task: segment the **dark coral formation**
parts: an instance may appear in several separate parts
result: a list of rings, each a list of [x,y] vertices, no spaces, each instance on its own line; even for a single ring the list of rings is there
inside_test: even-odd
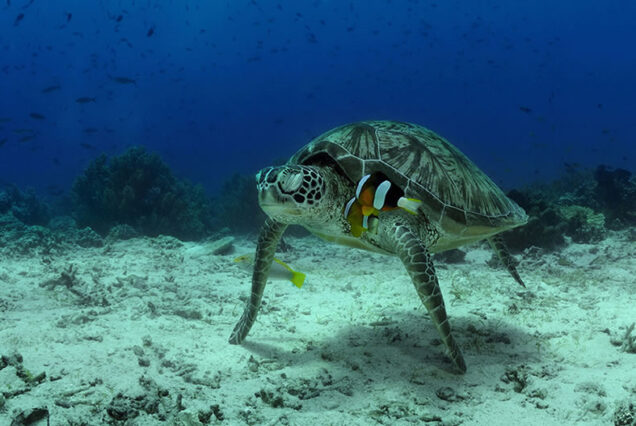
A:
[[[28,190],[25,192],[20,191],[16,186],[12,185],[0,190],[0,214],[5,214],[11,212],[12,215],[26,225],[46,225],[50,219],[50,210],[48,205],[38,198],[33,190]]]
[[[119,225],[128,225],[141,235],[154,236],[161,234],[169,235],[185,240],[193,240],[202,238],[210,232],[212,226],[211,207],[202,187],[193,185],[186,181],[176,178],[168,167],[157,154],[149,153],[142,147],[133,147],[120,156],[108,159],[104,154],[94,160],[76,180],[73,186],[74,215],[80,226],[89,226],[102,235],[106,235],[112,227]]]
[[[636,178],[632,176],[630,172],[621,168],[613,170],[605,166],[599,166],[594,173],[594,178],[597,183],[594,194],[600,210],[608,218],[608,226],[613,229],[628,226],[636,226]]]
[[[214,200],[215,208],[215,223],[218,228],[227,227],[233,232],[238,233],[251,233],[256,232],[265,221],[265,215],[258,204],[258,200],[255,179],[253,175],[234,174],[231,178],[224,183],[219,197]]]
[[[601,165],[595,170],[583,169],[576,166],[566,165],[566,174],[561,178],[549,184],[536,184],[520,190],[512,190],[508,195],[527,211],[529,218],[528,224],[504,234],[508,246],[516,250],[520,250],[534,245],[551,251],[566,244],[565,236],[570,237],[573,241],[581,243],[592,243],[604,238],[608,229],[618,230],[636,226],[636,180],[629,171],[621,169],[612,169]]]

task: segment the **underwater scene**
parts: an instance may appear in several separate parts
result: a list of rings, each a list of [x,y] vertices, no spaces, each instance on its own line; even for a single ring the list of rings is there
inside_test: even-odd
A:
[[[636,3],[627,1],[375,0],[93,0],[0,0],[0,426],[49,425],[601,425],[636,426],[636,176]]]

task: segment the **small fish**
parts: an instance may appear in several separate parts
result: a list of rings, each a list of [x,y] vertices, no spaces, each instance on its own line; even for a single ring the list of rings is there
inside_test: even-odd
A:
[[[18,139],[19,142],[22,143],[29,141],[35,138],[35,135],[31,134],[31,135],[24,136]]]
[[[10,122],[13,120],[9,117],[0,117],[0,123],[5,123]]]
[[[6,138],[0,139],[0,147],[1,147],[7,142],[8,138],[4,137]]]
[[[45,116],[39,113],[37,113],[33,112],[29,114],[31,118],[39,120],[44,120],[45,118]]]
[[[390,182],[383,173],[374,173],[362,177],[358,183],[354,197],[348,201],[344,208],[343,212],[344,216],[351,226],[351,232],[353,236],[360,237],[364,231],[376,232],[378,224],[378,217],[381,212],[388,211],[400,208],[411,214],[416,215],[422,201],[412,198],[404,197],[404,192],[396,185]]]
[[[82,131],[85,133],[89,134],[93,134],[98,132],[98,129],[90,127],[91,128],[86,128]]]
[[[117,16],[115,20],[119,23],[120,22],[123,20],[123,14],[122,16],[121,14]]]
[[[80,146],[85,149],[92,150],[96,149],[97,148],[93,145],[88,143],[83,142],[79,144],[81,145]]]
[[[51,85],[53,86],[49,86],[41,90],[41,93],[47,94],[61,89],[61,86],[59,85]]]
[[[289,266],[281,260],[274,258],[274,261],[271,266],[268,277],[269,279],[286,280],[291,281],[297,288],[301,288],[307,276],[303,273],[295,271]],[[254,264],[254,254],[245,254],[234,259],[234,262],[238,263],[240,267],[251,272]]]
[[[66,23],[69,23],[71,21],[72,17],[72,13],[66,13]]]
[[[75,102],[80,104],[84,104],[92,102],[96,102],[96,98],[94,97],[80,97],[76,99]]]
[[[155,30],[154,27],[151,27],[147,32],[147,37],[151,37],[154,33]]]
[[[123,77],[119,76],[121,77],[111,77],[111,79],[117,83],[122,84],[136,84],[136,80],[128,78],[129,77]]]
[[[19,13],[21,14],[18,14],[14,22],[14,26],[16,26],[22,21],[24,17],[24,13]]]
[[[532,109],[528,107],[524,106],[520,106],[519,109],[523,112],[528,114],[532,112]]]

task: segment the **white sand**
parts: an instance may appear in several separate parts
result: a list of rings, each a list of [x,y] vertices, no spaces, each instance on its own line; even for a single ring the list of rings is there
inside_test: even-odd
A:
[[[231,261],[237,255],[254,250],[255,240],[237,240],[234,254],[213,256],[208,246],[165,238],[128,240],[93,249],[77,249],[61,255],[7,256],[0,263],[0,352],[7,360],[17,351],[23,358],[22,364],[14,360],[0,370],[0,425],[7,425],[23,410],[47,406],[51,425],[119,423],[112,417],[129,418],[128,424],[201,424],[199,419],[222,424],[364,425],[372,424],[559,425],[612,425],[617,407],[626,400],[636,405],[636,355],[610,343],[611,337],[621,342],[627,326],[636,321],[636,244],[627,240],[626,234],[617,234],[596,245],[572,245],[559,253],[544,255],[528,249],[518,268],[528,287],[523,289],[502,269],[486,265],[492,254],[485,245],[469,248],[465,263],[449,265],[438,262],[437,269],[455,335],[463,349],[468,367],[467,375],[454,375],[441,346],[432,345],[438,337],[399,260],[323,243],[315,238],[285,238],[294,249],[278,256],[308,276],[302,290],[285,281],[269,282],[259,317],[244,346],[228,345],[227,338],[241,313],[250,285],[250,277]],[[41,285],[60,276],[72,264],[76,273],[73,287]],[[44,371],[47,377],[30,384],[24,369],[33,377]]]

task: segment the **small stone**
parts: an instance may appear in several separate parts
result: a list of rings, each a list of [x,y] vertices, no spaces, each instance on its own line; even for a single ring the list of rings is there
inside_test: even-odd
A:
[[[449,402],[453,402],[457,400],[457,396],[455,391],[452,388],[448,387],[442,387],[438,389],[437,388],[436,395],[441,399]]]
[[[210,242],[210,246],[211,252],[215,255],[223,255],[231,253],[235,247],[233,245],[235,238],[231,236],[227,236],[220,239],[211,243]]]

